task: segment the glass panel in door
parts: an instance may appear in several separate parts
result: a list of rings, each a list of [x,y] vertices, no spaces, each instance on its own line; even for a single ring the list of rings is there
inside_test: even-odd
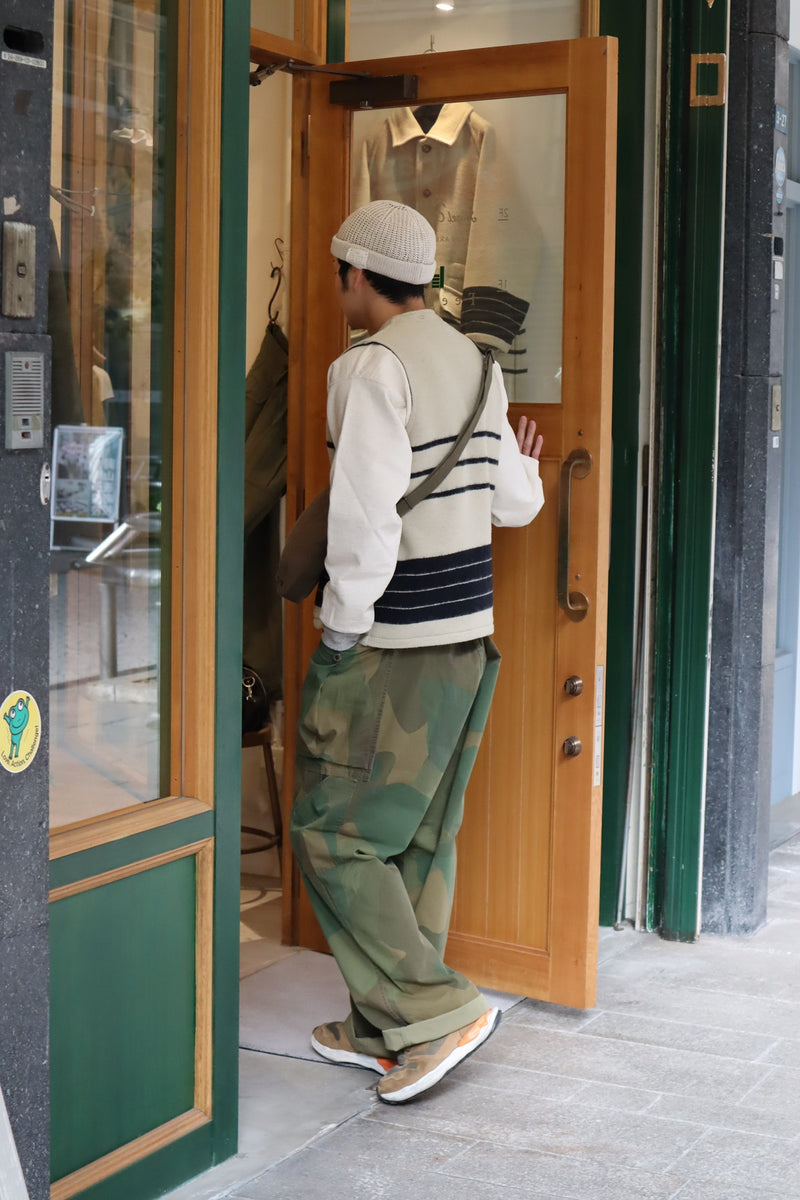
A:
[[[252,28],[289,39],[304,40],[303,3],[299,4],[292,0],[251,0],[251,15],[250,24]],[[301,29],[295,28],[298,23]]]
[[[167,742],[167,602],[163,550],[170,509],[169,464],[170,405],[165,351],[165,116],[166,0],[98,0],[78,6],[57,0],[51,179],[50,333],[53,341],[53,480],[51,510],[51,826],[60,827],[163,795]]]
[[[521,404],[560,403],[563,296],[566,97],[561,94],[517,98],[422,105],[354,114],[351,195],[353,208],[378,198],[400,201],[422,212],[437,234],[437,272],[426,296],[428,305],[478,343],[491,345],[502,368],[510,401]]]

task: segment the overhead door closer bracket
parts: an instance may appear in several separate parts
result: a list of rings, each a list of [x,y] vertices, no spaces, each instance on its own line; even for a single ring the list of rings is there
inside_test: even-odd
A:
[[[348,71],[340,68],[306,64],[289,58],[262,64],[250,73],[250,86],[257,86],[280,69],[292,74],[321,73],[344,77],[330,84],[330,103],[353,109],[368,109],[406,104],[417,99],[418,91],[418,76],[407,74],[375,77],[365,72]]]

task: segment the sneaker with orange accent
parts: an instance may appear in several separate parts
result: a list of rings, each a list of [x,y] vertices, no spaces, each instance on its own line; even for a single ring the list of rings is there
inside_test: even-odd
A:
[[[398,1057],[398,1064],[379,1081],[377,1088],[379,1099],[388,1104],[404,1103],[431,1088],[484,1043],[499,1025],[501,1016],[500,1009],[493,1008],[471,1024],[433,1041],[409,1047],[402,1051]]]
[[[372,1070],[384,1075],[397,1065],[397,1059],[388,1057],[382,1058],[369,1055],[358,1051],[353,1047],[345,1030],[344,1022],[331,1022],[315,1028],[311,1036],[311,1046],[321,1056],[329,1061],[343,1065],[361,1067]]]

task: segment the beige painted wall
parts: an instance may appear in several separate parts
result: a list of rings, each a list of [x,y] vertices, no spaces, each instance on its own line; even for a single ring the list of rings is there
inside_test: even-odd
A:
[[[286,283],[288,275],[290,198],[291,78],[279,71],[250,92],[247,322],[246,339],[248,368],[256,356],[268,321],[268,305],[275,281],[270,278],[271,265],[281,262],[273,244],[276,237],[283,238],[285,258],[284,281],[276,301],[281,326],[285,331],[288,318],[288,295]]]

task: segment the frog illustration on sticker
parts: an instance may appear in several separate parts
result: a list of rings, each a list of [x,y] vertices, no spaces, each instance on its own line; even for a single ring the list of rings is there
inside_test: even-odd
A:
[[[4,737],[0,728],[0,762],[5,769],[13,773],[24,771],[29,766],[36,754],[41,740],[41,716],[37,703],[26,690],[11,692],[2,703],[0,712],[6,725],[6,731]]]

